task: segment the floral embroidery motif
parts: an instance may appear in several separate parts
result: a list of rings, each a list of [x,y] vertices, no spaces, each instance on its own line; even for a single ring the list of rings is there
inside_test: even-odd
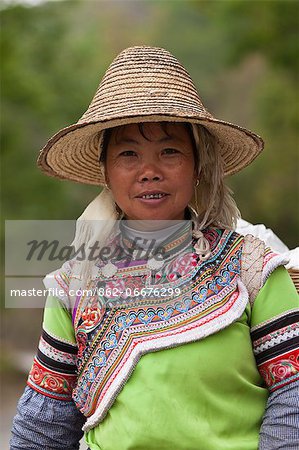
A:
[[[77,347],[66,343],[59,340],[43,330],[39,345],[39,351],[35,358],[30,372],[28,377],[27,384],[37,391],[49,397],[61,400],[70,401],[72,397],[72,393],[77,380]]]
[[[299,378],[299,353],[298,349],[297,349],[272,359],[270,362],[268,361],[260,365],[259,368],[260,373],[270,390],[273,391],[284,386],[292,381]]]
[[[129,297],[128,292],[134,292],[135,289],[140,291],[144,286],[145,280],[145,276],[133,276],[129,274],[125,278],[123,277],[114,279],[105,283],[105,287],[104,289],[108,296],[110,291],[110,298],[113,300],[115,297],[114,292],[120,293],[120,297],[126,299]]]
[[[82,313],[82,318],[83,322],[82,325],[88,329],[89,328],[94,328],[102,319],[105,311],[96,306],[92,306],[94,307],[86,307]]]
[[[177,258],[170,264],[168,270],[170,271],[170,275],[175,273],[180,276],[183,276],[189,273],[197,264],[197,258],[198,258],[197,254],[193,253],[188,253]]]
[[[295,311],[290,311],[254,328],[251,333],[253,344],[253,349],[259,371],[270,391],[274,391],[299,378],[299,342],[298,338],[299,334],[299,312]]]
[[[49,369],[44,366],[35,358],[27,382],[28,385],[37,391],[47,396],[55,399],[62,400],[70,401],[72,398],[72,392],[75,386],[77,376],[64,373],[58,373]]]

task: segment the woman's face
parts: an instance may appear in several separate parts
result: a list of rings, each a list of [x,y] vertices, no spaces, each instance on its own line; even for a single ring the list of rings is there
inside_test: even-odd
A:
[[[144,137],[140,132],[137,124],[130,124],[113,130],[107,147],[106,170],[106,181],[111,190],[116,202],[124,213],[126,218],[132,220],[179,220],[184,218],[184,210],[192,198],[196,176],[193,145],[188,130],[184,124],[167,124],[166,133],[159,123],[144,123],[143,128]]]

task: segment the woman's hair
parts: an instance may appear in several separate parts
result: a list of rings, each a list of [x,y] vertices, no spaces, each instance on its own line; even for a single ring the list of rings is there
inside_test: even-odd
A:
[[[199,182],[192,204],[193,207],[198,215],[199,228],[202,229],[210,225],[219,227],[220,228],[235,229],[237,220],[241,216],[232,195],[232,190],[224,183],[224,166],[222,158],[214,136],[203,126],[193,124],[192,127],[199,162],[198,166]]]
[[[105,164],[106,163],[108,146],[113,130],[115,130],[115,138],[117,142],[118,133],[123,129],[125,125],[124,125],[104,130],[103,135],[101,146],[100,163]],[[180,124],[186,128],[186,129],[190,137],[194,154],[195,167],[198,168],[198,152],[194,149],[196,149],[196,144],[194,135],[191,123],[184,122]],[[147,122],[141,122],[136,124],[138,127],[140,133],[143,138],[149,141],[151,140],[150,133],[146,133],[145,126]],[[162,129],[166,136],[171,137],[168,128],[169,124],[176,124],[173,122],[166,122],[164,121],[159,123]]]
[[[195,167],[198,173],[199,182],[190,205],[198,216],[198,228],[202,229],[208,226],[216,226],[221,228],[234,229],[240,214],[236,204],[232,196],[232,191],[224,184],[224,168],[223,161],[218,148],[214,137],[204,126],[190,123],[183,123],[189,133],[193,145],[194,153]],[[101,147],[100,162],[103,170],[105,173],[105,168],[108,146],[113,127],[104,131],[102,136]],[[150,140],[150,136],[146,135],[144,128],[145,123],[138,123],[138,127],[141,134],[145,139]],[[163,130],[168,136],[168,124],[177,122],[159,122]],[[126,125],[116,127],[117,133]]]

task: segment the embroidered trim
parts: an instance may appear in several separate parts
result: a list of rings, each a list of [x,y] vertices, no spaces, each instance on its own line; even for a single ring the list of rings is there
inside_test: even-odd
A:
[[[35,358],[31,369],[29,375],[27,382],[30,387],[46,396],[56,399],[60,400],[69,401],[72,399],[72,392],[75,386],[77,378],[76,375],[74,375],[63,373],[58,374],[58,373],[51,370],[42,364]]]
[[[254,354],[258,355],[266,350],[271,348],[278,344],[299,336],[299,324],[297,323],[281,329],[267,335],[256,341],[255,340],[255,345]]]
[[[117,370],[110,379],[108,385],[102,393],[98,400],[96,410],[92,416],[88,418],[83,428],[83,431],[88,431],[104,419],[109,409],[114,402],[116,397],[123,388],[128,378],[129,378],[142,355],[151,352],[169,348],[186,343],[198,340],[210,335],[214,332],[223,329],[239,317],[240,317],[244,310],[248,301],[248,295],[242,284],[238,282],[239,292],[238,298],[232,299],[230,303],[225,305],[226,311],[231,313],[228,315],[222,315],[225,311],[219,311],[210,316],[191,325],[183,327],[179,330],[166,333],[159,337],[154,336],[149,339],[141,335],[132,342],[130,346],[131,350],[127,352]],[[213,322],[216,318],[220,319],[217,323]]]
[[[253,349],[259,371],[270,391],[275,390],[293,381],[299,377],[299,311],[290,311],[280,315],[269,321],[265,322],[254,328],[251,332],[253,343]]]
[[[129,283],[158,288],[166,287],[181,288],[181,294],[177,297],[118,298],[113,301],[94,292],[99,281],[106,283],[99,265],[88,288],[93,294],[85,293],[73,299],[68,296],[68,305],[73,301],[72,315],[76,338],[79,348],[77,360],[79,371],[78,381],[72,395],[78,409],[89,418],[84,427],[84,431],[89,430],[101,421],[130,376],[141,356],[146,353],[168,348],[201,339],[226,327],[241,316],[248,303],[248,292],[240,277],[243,237],[233,232],[225,230],[209,229],[204,232],[205,238],[210,242],[211,256],[207,261],[194,265],[194,258],[188,262],[179,254],[167,263],[164,270],[172,270],[174,275],[167,278],[172,272],[153,276],[143,262],[134,261],[133,266],[124,266],[121,262],[113,261],[118,267],[118,273],[107,281],[113,285]],[[63,274],[57,270],[56,275],[58,283],[65,283],[65,292],[74,287],[80,287],[82,282],[72,273]],[[281,263],[281,259],[269,255],[264,265],[264,280]]]
[[[241,316],[248,302],[248,293],[240,279],[240,264],[242,237],[233,232],[214,230],[209,236],[212,241],[217,239],[217,245],[211,245],[212,255],[208,261],[195,267],[190,265],[190,273],[173,280],[173,282],[155,286],[180,286],[182,290],[181,295],[176,300],[172,298],[165,299],[156,298],[122,302],[113,309],[113,305],[106,309],[102,322],[93,332],[93,344],[89,340],[79,314],[86,308],[86,304],[78,305],[75,323],[82,343],[79,359],[79,376],[78,383],[73,393],[73,398],[81,412],[90,417],[83,430],[89,429],[102,420],[130,375],[142,354],[152,351],[171,347],[203,338],[224,328]],[[132,275],[141,276],[140,267],[136,273],[136,266],[131,268],[125,268],[126,277]],[[124,280],[124,275],[119,271],[115,278]]]
[[[287,264],[290,260],[284,256],[275,253],[269,248],[267,248],[265,252],[263,265],[262,280],[262,286],[264,285],[268,278],[275,269],[280,266]]]
[[[38,350],[28,377],[27,384],[37,391],[52,398],[70,401],[71,397],[77,378],[77,346],[71,345],[51,336],[43,329],[39,344]]]
[[[281,319],[286,319],[299,312],[299,308],[294,308],[296,309],[289,310],[279,314],[259,324],[252,327],[251,329],[251,333],[253,340],[257,339],[256,335],[253,333],[261,330],[268,325],[273,325],[277,320],[277,323]]]
[[[76,365],[76,358],[77,360],[76,354],[71,354],[67,352],[64,352],[55,348],[50,344],[42,337],[41,338],[39,342],[39,347],[38,347],[41,353],[42,353],[49,358],[58,362],[59,362],[72,365]]]
[[[299,353],[298,348],[282,355],[280,355],[264,363],[259,366],[259,370],[261,375],[264,379],[268,387],[270,392],[274,391],[298,379],[299,379]]]

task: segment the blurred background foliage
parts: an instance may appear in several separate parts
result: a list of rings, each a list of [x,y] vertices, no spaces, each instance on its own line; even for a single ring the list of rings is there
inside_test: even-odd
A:
[[[97,193],[97,188],[49,178],[38,171],[35,161],[38,151],[51,135],[63,127],[77,121],[87,107],[106,68],[119,51],[130,45],[148,44],[165,47],[175,54],[189,70],[208,109],[220,118],[248,127],[262,136],[266,143],[265,153],[249,167],[228,180],[244,218],[254,223],[263,223],[272,228],[289,247],[296,246],[299,221],[298,206],[298,94],[296,87],[298,73],[298,3],[294,1],[179,1],[71,1],[41,3],[34,7],[23,4],[2,3],[1,19],[2,91],[1,136],[2,152],[3,208],[5,219],[72,219],[78,217],[85,206]]]
[[[198,88],[205,105],[217,117],[245,126],[261,135],[266,142],[265,151],[252,165],[227,180],[235,193],[243,218],[254,223],[262,223],[271,228],[291,248],[297,245],[299,224],[298,203],[298,21],[298,1],[275,1],[222,0],[218,1],[176,0],[105,1],[79,0],[45,2],[41,0],[1,0],[1,105],[2,215],[4,219],[76,219],[90,200],[99,192],[98,188],[46,177],[36,168],[36,156],[48,138],[61,128],[77,121],[86,109],[106,68],[117,54],[128,46],[146,44],[164,47],[171,51],[188,69]],[[7,395],[3,403],[5,410],[1,424],[0,435],[7,436],[18,396],[22,391],[38,340],[42,310],[6,309],[2,317],[2,338],[1,361]],[[18,372],[23,372],[21,378],[14,380]]]

